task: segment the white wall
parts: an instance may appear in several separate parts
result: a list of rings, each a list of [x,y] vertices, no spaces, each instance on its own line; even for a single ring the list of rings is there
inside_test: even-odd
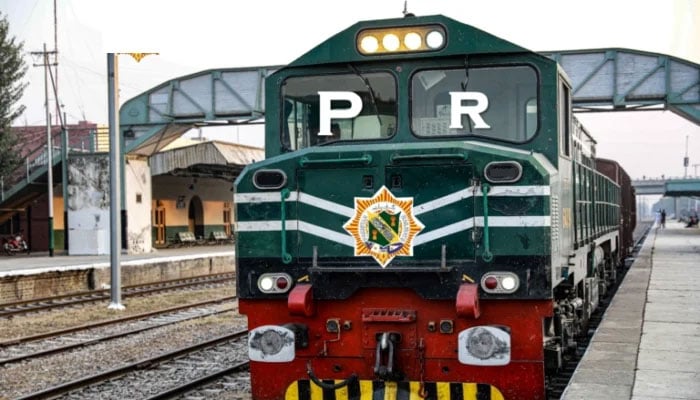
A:
[[[152,185],[150,171],[147,158],[141,157],[129,156],[126,162],[124,172],[124,186],[127,214],[127,218],[128,254],[134,254],[147,253],[152,251],[152,233],[151,229],[152,223]]]
[[[68,162],[68,179],[66,208],[68,212],[68,229],[70,237],[68,253],[72,255],[100,255],[109,254],[110,234],[109,209],[109,165],[107,155],[93,155],[89,156],[71,156]]]

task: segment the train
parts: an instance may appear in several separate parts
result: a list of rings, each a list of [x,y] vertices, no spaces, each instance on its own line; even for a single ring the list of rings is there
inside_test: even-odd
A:
[[[627,174],[616,161],[596,158],[594,139],[573,114],[571,81],[555,60],[443,15],[417,16],[409,14],[402,18],[361,21],[339,32],[265,79],[265,159],[246,166],[234,183],[237,291],[239,312],[247,317],[252,398],[257,400],[288,399],[545,399],[551,377],[575,350],[594,310],[618,276],[620,265],[630,252],[635,221],[634,192]]]

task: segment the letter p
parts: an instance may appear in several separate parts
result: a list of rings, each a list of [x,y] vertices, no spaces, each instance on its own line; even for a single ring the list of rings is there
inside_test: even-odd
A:
[[[320,117],[319,126],[320,130],[318,136],[331,136],[331,120],[334,118],[352,118],[358,115],[362,109],[362,99],[356,93],[349,91],[319,91],[320,103]],[[350,102],[350,108],[332,110],[331,105],[333,100],[340,101],[346,101]]]

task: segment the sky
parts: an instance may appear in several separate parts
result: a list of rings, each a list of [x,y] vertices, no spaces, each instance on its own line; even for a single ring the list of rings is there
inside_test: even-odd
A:
[[[106,52],[158,52],[137,62],[126,55],[119,58],[120,104],[170,79],[208,69],[287,64],[328,37],[360,20],[401,17],[405,0],[355,0],[351,1],[285,0],[232,1],[228,0],[56,0],[57,12],[59,102],[70,124],[85,120],[102,124],[108,123]],[[408,0],[408,11],[418,15],[441,14],[474,26],[534,51],[544,51],[618,47],[662,53],[700,64],[700,0],[481,0]],[[700,175],[700,127],[668,111],[587,113],[578,117],[598,142],[597,156],[618,160],[633,178],[684,176],[683,158],[687,150],[691,165],[687,170],[688,175]],[[0,11],[10,22],[10,34],[23,43],[29,70],[26,76],[29,85],[21,102],[28,108],[14,125],[40,125],[45,123],[44,96],[44,70],[28,52],[54,49],[53,0],[0,0]],[[263,146],[261,129],[248,130],[237,128],[206,130],[205,136],[238,138],[245,143]],[[56,108],[50,95],[51,113]]]

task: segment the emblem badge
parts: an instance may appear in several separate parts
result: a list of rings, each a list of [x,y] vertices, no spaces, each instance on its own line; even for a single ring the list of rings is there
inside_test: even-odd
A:
[[[413,216],[413,198],[396,198],[384,185],[370,198],[354,197],[354,214],[343,227],[355,240],[354,256],[372,256],[384,269],[396,256],[413,256],[413,240],[418,233],[424,229],[424,225]]]

